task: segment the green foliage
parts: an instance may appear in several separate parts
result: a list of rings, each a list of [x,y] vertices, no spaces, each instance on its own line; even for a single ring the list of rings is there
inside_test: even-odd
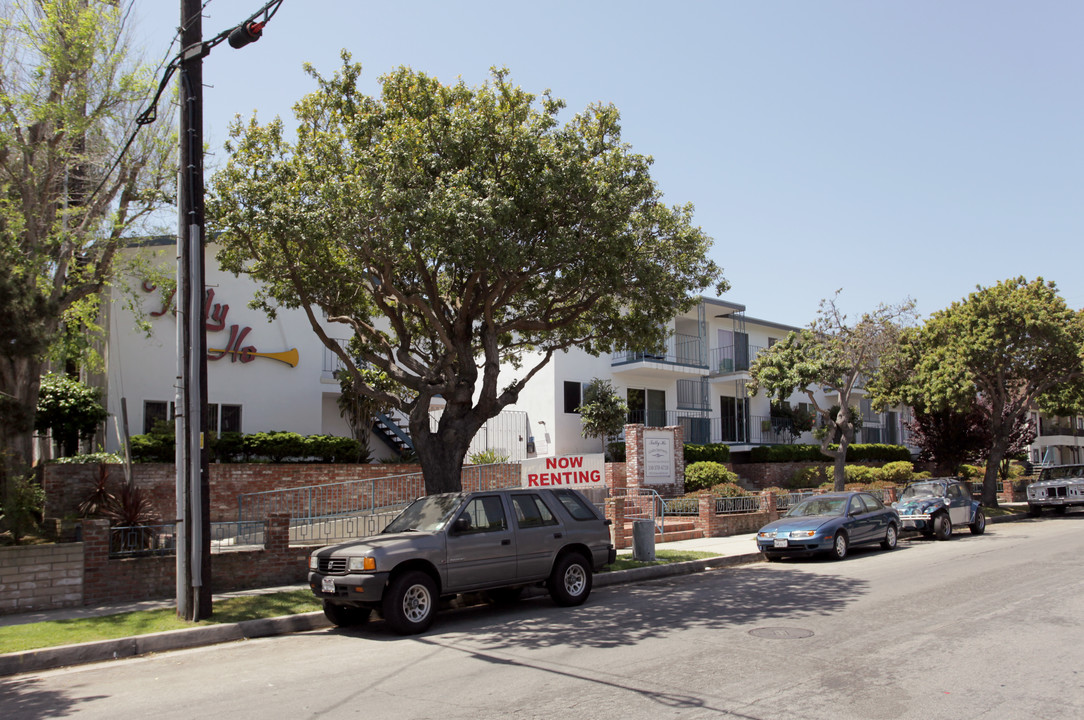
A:
[[[977,479],[982,479],[985,473],[985,468],[980,466],[964,464],[959,467],[958,476],[960,479],[969,481]]]
[[[123,464],[124,460],[122,456],[118,453],[101,451],[53,459],[49,462],[59,464]]]
[[[755,494],[742,487],[736,482],[737,476],[730,472],[728,475],[730,479],[724,482],[713,485],[707,489],[713,494],[720,497],[745,497]]]
[[[883,358],[882,372],[868,388],[880,402],[907,404],[925,413],[950,409],[967,413],[983,399],[981,411],[990,434],[982,503],[996,507],[998,464],[1013,451],[1013,438],[1035,405],[1045,411],[1078,411],[1084,403],[1084,313],[1071,309],[1058,293],[1055,283],[1017,277],[974,291],[967,298],[932,314],[923,326],[904,334],[896,350]]]
[[[885,464],[881,469],[881,477],[884,481],[900,485],[904,485],[913,481],[914,475],[914,468],[913,463],[906,461],[897,461]]]
[[[824,462],[826,458],[818,445],[774,445],[756,447],[751,450],[750,457],[753,462],[799,462],[803,461]],[[904,446],[881,444],[853,444],[847,447],[846,459],[853,462],[864,461],[910,461],[910,451]]]
[[[317,88],[294,104],[296,139],[287,139],[284,122],[234,124],[225,168],[214,177],[208,215],[221,230],[219,262],[225,270],[248,273],[260,286],[257,303],[272,315],[279,307],[306,307],[318,332],[325,316],[354,328],[358,356],[410,392],[382,395],[407,417],[430,493],[456,489],[473,430],[517,400],[524,386],[557,352],[575,347],[595,356],[618,349],[655,347],[666,341],[666,326],[704,287],[727,288],[716,264],[707,257],[711,240],[692,221],[691,206],[667,207],[649,172],[650,160],[622,142],[617,108],[596,103],[560,125],[563,102],[547,94],[539,98],[511,83],[506,70],[495,70],[489,82],[474,88],[461,81],[445,83],[404,66],[380,78],[380,94],[365,96],[360,82],[361,68],[344,52],[342,66],[329,78],[308,67]],[[432,429],[424,411],[438,395],[445,403],[444,420]],[[517,366],[515,378],[500,378],[501,367]]]
[[[46,497],[44,490],[34,478],[32,473],[24,473],[11,478],[8,497],[0,499],[0,519],[4,520],[10,530],[14,544],[20,544],[23,537],[37,529],[42,517]]]
[[[730,459],[730,449],[728,445],[720,443],[710,444],[700,444],[686,443],[684,446],[684,457],[687,464],[705,461],[710,461],[718,463],[727,463]]]
[[[264,432],[247,435],[236,433],[223,433],[218,436],[210,435],[208,447],[212,461],[221,462],[248,462],[259,460],[275,462],[368,463],[370,458],[358,441],[352,438],[323,435],[304,436],[290,432]],[[175,461],[175,442],[171,424],[159,423],[151,434],[131,436],[130,441],[130,451],[134,462],[154,462],[169,463]]]
[[[787,482],[787,487],[791,489],[801,489],[817,487],[828,481],[826,465],[821,464],[802,468],[794,472]]]
[[[101,403],[101,389],[91,387],[66,375],[48,374],[41,379],[35,422],[35,427],[39,432],[50,431],[58,449],[64,454],[76,454],[79,440],[91,437],[109,415]]]
[[[718,462],[706,461],[701,461],[686,465],[685,470],[685,491],[690,492],[707,489],[719,484],[737,481],[737,475]]]
[[[499,464],[509,462],[509,455],[502,453],[497,450],[486,450],[470,454],[468,460],[471,464],[478,465]]]
[[[627,403],[613,390],[612,382],[594,377],[584,390],[582,402],[579,409],[582,425],[582,435],[586,438],[602,438],[605,444],[608,439],[619,435],[627,420],[628,414]]]
[[[623,442],[610,442],[607,447],[608,457],[610,458],[611,462],[622,463],[626,462],[626,444]]]
[[[50,344],[86,332],[96,320],[96,296],[111,278],[118,249],[174,191],[176,171],[170,123],[166,121],[144,128],[125,153],[119,152],[157,79],[137,66],[127,47],[129,8],[126,3],[80,2],[73,0],[11,0],[0,7],[0,107],[0,274],[0,342],[7,366],[0,376],[0,411],[4,429],[0,457],[14,466],[29,466],[31,421],[38,403],[38,380]],[[14,476],[0,469],[0,483]]]
[[[846,483],[856,483],[866,485],[870,483],[883,481],[884,478],[880,468],[861,465],[846,465],[845,472]]]

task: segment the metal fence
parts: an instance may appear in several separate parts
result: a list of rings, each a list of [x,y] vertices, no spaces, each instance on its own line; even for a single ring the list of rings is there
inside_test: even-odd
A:
[[[761,499],[759,495],[753,495],[749,496],[725,497],[717,497],[715,504],[715,512],[718,514],[728,514],[751,513],[760,512],[760,507]]]
[[[109,558],[121,558],[176,555],[177,532],[175,524],[161,524],[157,525],[111,527],[109,535],[110,543]],[[266,526],[264,521],[252,522],[240,522],[231,521],[211,523],[211,553],[218,554],[242,549],[263,548],[265,539]]]
[[[238,495],[238,522],[259,522],[272,513],[288,514],[290,518],[290,542],[294,544],[328,544],[379,533],[405,507],[415,499],[426,494],[423,476],[419,473],[347,481],[336,483]],[[500,465],[464,466],[461,477],[463,489],[467,491],[520,485],[519,475],[514,473],[502,475],[493,471]]]

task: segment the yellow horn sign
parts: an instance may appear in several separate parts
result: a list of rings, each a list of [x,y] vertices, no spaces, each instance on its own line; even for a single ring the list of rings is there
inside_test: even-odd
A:
[[[267,353],[259,352],[246,352],[239,350],[227,350],[208,348],[208,352],[213,353],[229,353],[235,355],[244,355],[258,357],[263,357],[285,363],[293,367],[297,367],[299,360],[299,354],[296,348],[284,351]]]

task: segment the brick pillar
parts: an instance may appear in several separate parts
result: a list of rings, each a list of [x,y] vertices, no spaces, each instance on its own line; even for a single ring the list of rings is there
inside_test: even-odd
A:
[[[611,520],[611,527],[614,545],[616,549],[623,549],[631,546],[628,532],[625,525],[625,497],[611,497],[606,499],[606,517]]]
[[[625,425],[626,449],[626,487],[631,488],[640,488],[644,486],[644,469],[642,460],[643,450],[644,425],[640,424]]]
[[[82,523],[84,566],[83,604],[90,604],[110,596],[107,577],[109,558],[110,524],[107,519],[84,519]]]
[[[611,495],[619,494],[627,488],[627,484],[626,463],[605,463],[605,481]]]
[[[288,551],[289,545],[289,522],[291,517],[289,513],[270,513],[266,521],[265,550],[275,553],[284,553]]]
[[[719,523],[715,507],[715,495],[709,492],[705,491],[698,494],[698,517],[697,524],[699,529],[703,532],[705,537],[716,537],[718,532]]]
[[[1010,479],[1002,483],[1002,491],[1001,501],[1006,502],[1015,502],[1015,488],[1013,483]]]
[[[898,489],[895,487],[885,487],[884,490],[884,500],[885,504],[891,504],[896,502],[898,498]]]
[[[770,522],[778,519],[779,515],[776,498],[774,493],[768,490],[760,492],[760,511],[766,513]]]

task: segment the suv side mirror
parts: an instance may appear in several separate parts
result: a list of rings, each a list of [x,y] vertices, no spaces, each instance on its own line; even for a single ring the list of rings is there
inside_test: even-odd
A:
[[[455,534],[459,534],[469,532],[472,527],[468,518],[460,516],[453,523],[452,529]]]

